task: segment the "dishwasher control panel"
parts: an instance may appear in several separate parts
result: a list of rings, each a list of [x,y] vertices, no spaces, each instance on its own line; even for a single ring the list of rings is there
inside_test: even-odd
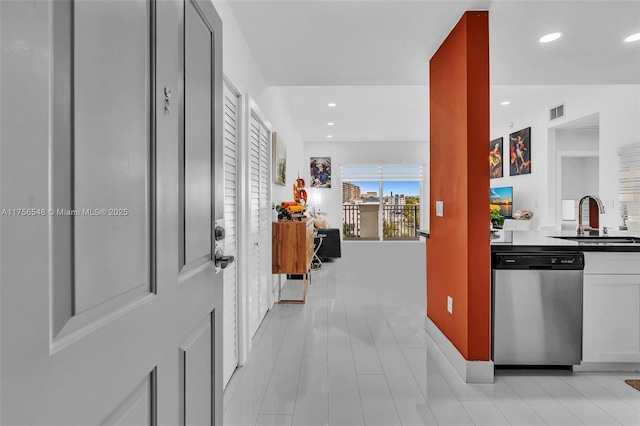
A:
[[[525,252],[521,253],[499,253],[495,255],[495,260],[494,269],[584,269],[584,256],[582,253],[564,252],[546,252],[528,253]]]

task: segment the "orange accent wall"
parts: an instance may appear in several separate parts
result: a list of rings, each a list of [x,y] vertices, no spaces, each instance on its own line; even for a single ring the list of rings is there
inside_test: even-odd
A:
[[[465,13],[430,61],[430,235],[427,241],[427,315],[450,340],[467,360],[490,360],[490,241],[488,144],[490,140],[489,118],[489,44],[488,11]],[[435,216],[436,200],[444,201],[444,217]],[[447,296],[453,297],[453,315],[447,311]]]

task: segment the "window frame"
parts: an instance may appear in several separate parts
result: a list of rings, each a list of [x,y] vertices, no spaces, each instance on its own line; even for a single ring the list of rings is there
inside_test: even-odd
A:
[[[426,164],[418,163],[366,163],[362,164],[345,164],[340,166],[341,182],[355,184],[362,182],[377,182],[379,199],[378,205],[377,232],[377,237],[365,237],[359,236],[347,237],[345,231],[345,208],[346,204],[344,200],[344,184],[341,189],[342,211],[342,233],[344,241],[414,241],[419,240],[418,230],[422,228],[424,221],[424,185]],[[414,219],[415,235],[411,237],[385,237],[385,218],[384,189],[385,184],[390,182],[414,182],[418,184],[418,196],[419,200],[417,212],[418,219]],[[358,234],[361,234],[360,221],[360,210],[358,207]],[[351,205],[362,205],[355,203]]]

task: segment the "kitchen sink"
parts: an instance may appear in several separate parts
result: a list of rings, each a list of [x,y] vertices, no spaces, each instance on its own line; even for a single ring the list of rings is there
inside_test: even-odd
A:
[[[591,235],[587,235],[583,236],[554,236],[553,238],[568,240],[588,244],[640,244],[640,238],[632,237],[595,236]]]

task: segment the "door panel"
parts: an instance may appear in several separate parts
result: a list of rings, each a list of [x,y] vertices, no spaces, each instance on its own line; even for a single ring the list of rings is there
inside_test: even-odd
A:
[[[584,274],[584,319],[583,342],[583,360],[591,362],[640,362],[640,275],[624,274]]]
[[[78,338],[80,330],[97,321],[109,321],[106,317],[128,306],[151,291],[150,217],[151,119],[150,107],[152,39],[151,2],[93,2],[90,8],[87,2],[59,1],[53,11],[53,91],[54,97],[51,174],[52,186],[49,217],[52,222],[53,317],[52,332],[55,346],[67,344],[69,335],[75,334]],[[104,43],[92,47],[87,40],[105,39]],[[125,49],[118,49],[125,39],[130,41]],[[109,82],[96,85],[96,80]],[[118,19],[122,13],[127,19]]]
[[[82,312],[139,286],[149,289],[150,270],[149,251],[150,245],[149,176],[151,136],[149,95],[151,90],[151,4],[147,1],[106,1],[88,2],[74,2],[73,53],[73,131],[72,135],[73,192],[71,209],[80,214],[72,217],[74,280],[74,312]],[[96,46],[95,40],[101,40],[100,46]]]
[[[0,152],[0,209],[27,212],[0,215],[0,425],[179,424],[181,413],[194,424],[222,424],[222,389],[221,350],[222,274],[215,274],[212,258],[212,218],[223,216],[222,190],[216,191],[215,181],[222,182],[222,57],[221,22],[209,0],[117,1],[0,1]],[[203,262],[183,272],[187,256]],[[180,375],[187,385],[181,398]],[[193,345],[183,345],[194,334]]]
[[[180,399],[181,405],[180,426],[194,426],[212,424],[212,412],[211,408],[212,392],[211,382],[212,370],[212,349],[213,345],[212,338],[213,328],[211,322],[212,315],[208,315],[196,328],[193,332],[180,347]]]
[[[100,425],[105,426],[146,425],[150,426],[154,425],[154,419],[156,415],[154,404],[155,382],[155,371],[144,379],[142,383],[110,414],[107,417]]]
[[[194,2],[186,1],[185,6],[185,117],[184,137],[185,152],[185,261],[187,265],[201,257],[211,260],[211,225],[212,221],[211,188],[212,173],[211,169],[212,127],[211,119],[212,99],[212,32]]]

